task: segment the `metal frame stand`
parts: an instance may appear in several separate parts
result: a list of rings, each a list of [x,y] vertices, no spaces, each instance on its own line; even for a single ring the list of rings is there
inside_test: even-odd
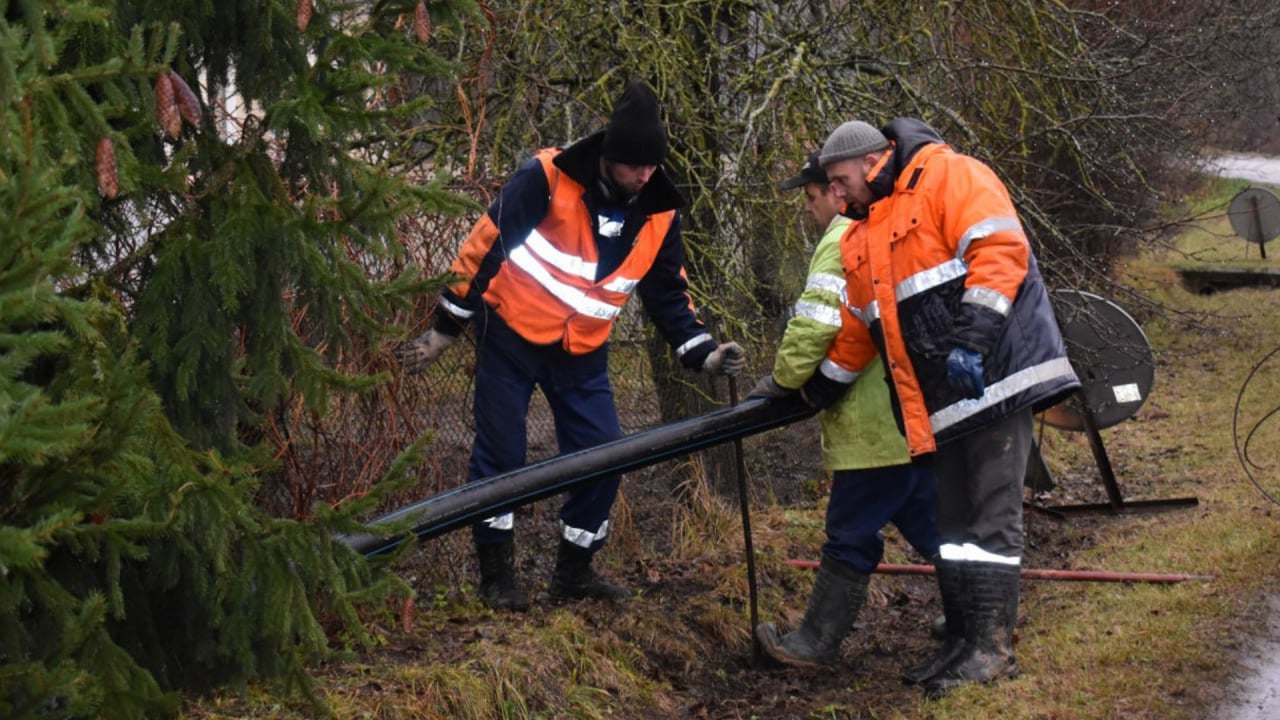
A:
[[[1199,498],[1193,497],[1132,501],[1124,499],[1120,489],[1093,414],[1088,407],[1082,392],[1077,395],[1080,414],[1096,464],[1100,472],[1109,502],[1071,505],[1048,506],[1035,503],[1028,504],[1031,509],[1059,518],[1095,514],[1130,514],[1151,513],[1197,506]],[[1053,484],[1037,443],[1033,443],[1032,456],[1028,465],[1028,484],[1034,488]]]

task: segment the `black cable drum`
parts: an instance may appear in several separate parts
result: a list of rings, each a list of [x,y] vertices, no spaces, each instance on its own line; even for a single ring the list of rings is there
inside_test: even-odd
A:
[[[1149,396],[1154,384],[1154,356],[1147,338],[1136,320],[1117,304],[1092,293],[1071,289],[1053,291],[1051,297],[1070,361],[1082,384],[1082,393],[1099,429],[1115,425],[1133,416]],[[1077,395],[1045,411],[1042,416],[1046,424],[1063,430],[1082,431],[1085,427]]]

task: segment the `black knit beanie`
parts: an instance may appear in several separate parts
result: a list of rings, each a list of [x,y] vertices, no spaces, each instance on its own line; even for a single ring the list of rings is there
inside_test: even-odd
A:
[[[632,81],[614,104],[609,126],[606,129],[601,151],[604,158],[611,161],[640,166],[660,165],[664,162],[667,149],[667,136],[664,125],[659,116],[658,102],[652,90],[643,81]]]

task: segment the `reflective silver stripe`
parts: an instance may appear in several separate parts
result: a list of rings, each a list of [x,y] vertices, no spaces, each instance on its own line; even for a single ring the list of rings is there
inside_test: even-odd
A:
[[[1016,217],[1004,216],[997,216],[984,219],[974,224],[962,235],[958,245],[956,257],[963,258],[967,252],[968,248],[973,241],[984,238],[1001,231],[1012,231],[1023,232],[1019,221]]]
[[[931,268],[917,273],[899,283],[895,289],[895,296],[899,302],[920,293],[942,285],[950,281],[965,275],[967,271],[967,267],[963,261],[953,259]]]
[[[599,234],[606,237],[617,237],[621,235],[623,227],[623,221],[619,220],[614,220],[605,215],[597,215],[597,222]]]
[[[1019,371],[987,387],[980,398],[962,400],[935,412],[930,416],[931,426],[935,434],[963,420],[1000,403],[1017,394],[1043,383],[1059,379],[1076,377],[1067,358],[1056,358]]]
[[[794,307],[795,316],[807,318],[832,327],[840,327],[842,323],[839,309],[818,303],[806,301],[797,301]]]
[[[630,294],[640,280],[620,276],[610,281],[602,287],[606,290],[627,294]]]
[[[960,545],[943,543],[939,548],[940,557],[944,560],[962,562],[982,562],[1014,566],[1018,566],[1022,563],[1020,556],[1003,556],[989,552],[971,543]]]
[[[806,284],[806,289],[811,289],[830,292],[838,295],[842,295],[846,286],[846,281],[841,277],[832,274],[824,273],[816,273],[808,277]]]
[[[845,306],[856,319],[860,320],[865,325],[870,325],[865,314],[862,310],[846,304]]]
[[[474,311],[468,310],[458,305],[451,302],[442,296],[439,303],[452,315],[464,320],[469,319],[473,316]]]
[[[514,513],[506,513],[504,514],[484,519],[482,522],[492,529],[497,530],[509,531],[513,529],[514,525]]]
[[[865,323],[869,326],[880,319],[880,311],[878,301],[873,301],[866,306],[866,308],[861,311],[861,315]]]
[[[596,282],[597,263],[587,261],[580,257],[567,254],[554,247],[550,242],[536,230],[531,231],[523,246],[529,248],[540,260],[549,264],[564,272],[580,277],[591,282]]]
[[[712,337],[707,333],[703,333],[693,337],[675,350],[677,357],[681,357],[692,348],[704,342],[712,340]]]
[[[978,305],[991,310],[1007,318],[1011,310],[1011,302],[1001,292],[985,287],[970,287],[965,292],[961,302]]]
[[[859,373],[848,370],[828,359],[826,358],[819,364],[819,372],[826,377],[835,381],[845,384],[852,384],[857,378]]]
[[[554,278],[546,268],[542,266],[524,244],[510,252],[509,258],[514,264],[528,274],[554,296],[578,312],[603,320],[611,320],[621,311],[620,307],[594,299],[586,295],[583,291],[565,284]]]
[[[567,541],[575,545],[585,548],[590,548],[593,543],[606,537],[608,533],[608,529],[609,521],[606,519],[601,525],[599,529],[595,533],[579,528],[573,528],[562,522],[562,537]]]

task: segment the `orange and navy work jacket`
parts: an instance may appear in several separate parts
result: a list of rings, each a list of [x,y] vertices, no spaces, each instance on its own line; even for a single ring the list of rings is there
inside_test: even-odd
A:
[[[1080,384],[1066,356],[1064,344],[1027,238],[1004,185],[989,167],[944,145],[933,130],[918,120],[900,119],[885,128],[895,145],[868,179],[874,193],[882,197],[870,205],[866,222],[853,224],[840,243],[846,278],[846,297],[842,309],[842,327],[818,373],[834,383],[851,383],[878,352],[884,357],[895,413],[913,456],[931,452],[936,446],[1028,406],[1038,411],[1056,403]],[[958,345],[983,354],[985,393],[977,399],[961,398],[946,381],[946,357]]]
[[[455,335],[477,311],[493,312],[522,339],[537,346],[559,345],[567,354],[584,355],[605,346],[616,320],[633,292],[640,294],[645,309],[686,366],[698,368],[715,345],[698,318],[688,290],[676,207],[654,209],[680,197],[664,174],[656,173],[639,197],[629,206],[611,203],[587,191],[599,154],[572,146],[565,150],[550,148],[539,151],[514,174],[484,216],[473,227],[450,270],[464,278],[443,294],[436,316],[436,329]],[[557,162],[565,154],[568,164]]]

